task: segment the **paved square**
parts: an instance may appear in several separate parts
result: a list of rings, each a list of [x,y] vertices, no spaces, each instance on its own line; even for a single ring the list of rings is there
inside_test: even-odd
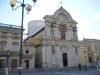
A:
[[[31,70],[33,69],[29,70],[24,70],[22,71],[22,75],[100,75],[100,70],[98,70],[95,68],[91,68],[89,69],[87,70],[89,71],[85,71],[83,68],[80,72],[78,69],[53,69],[49,70],[51,69],[45,70],[41,69],[37,70]],[[18,75],[18,70],[10,70],[9,73],[9,75]],[[5,71],[0,71],[0,75],[5,75],[4,72]]]

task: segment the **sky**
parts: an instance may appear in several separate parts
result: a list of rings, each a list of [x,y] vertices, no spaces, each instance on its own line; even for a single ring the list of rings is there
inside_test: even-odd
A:
[[[25,9],[24,16],[24,29],[26,29],[24,32],[25,33],[27,33],[27,27],[27,23],[33,20],[43,20],[43,17],[46,15],[53,15],[53,14],[56,10],[60,8],[61,4],[60,3],[58,3],[62,1],[63,5],[62,3],[63,8],[67,10],[75,21],[79,23],[77,24],[78,30],[78,36],[79,40],[82,40],[84,38],[96,39],[100,39],[100,27],[99,29],[100,21],[100,0],[37,0],[36,4],[35,4],[35,8],[34,6],[28,15]],[[0,0],[0,6],[1,4],[0,9],[1,9],[0,14],[0,23],[10,24],[15,25],[21,26],[21,8],[20,6],[17,10],[13,11],[12,10],[12,9],[9,3],[11,1],[9,0]],[[32,0],[24,0],[26,4],[34,5],[34,2],[33,4]],[[17,3],[16,4],[15,8],[16,7],[21,4]],[[21,0],[17,0],[21,2],[23,1]],[[26,37],[26,35],[23,36]]]

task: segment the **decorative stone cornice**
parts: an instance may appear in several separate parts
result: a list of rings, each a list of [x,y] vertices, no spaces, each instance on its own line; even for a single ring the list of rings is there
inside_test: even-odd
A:
[[[63,45],[59,48],[62,49],[70,49],[65,45]]]
[[[34,46],[34,43],[33,43],[25,42],[27,43],[23,43],[23,46]]]
[[[55,44],[55,46],[59,46],[59,44]]]
[[[7,43],[7,41],[3,40],[1,41],[0,42],[1,43]]]
[[[16,42],[12,42],[12,44],[14,44],[18,45],[20,43],[18,42],[14,41]]]
[[[47,46],[47,44],[42,44],[43,47]]]

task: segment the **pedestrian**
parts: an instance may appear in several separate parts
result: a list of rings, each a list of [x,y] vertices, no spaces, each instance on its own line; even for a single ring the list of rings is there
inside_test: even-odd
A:
[[[81,64],[78,65],[79,69],[80,71],[81,69]]]
[[[85,63],[85,71],[87,71],[87,65]]]

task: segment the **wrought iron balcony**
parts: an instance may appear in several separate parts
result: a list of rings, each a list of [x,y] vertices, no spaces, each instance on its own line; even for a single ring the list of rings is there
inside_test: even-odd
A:
[[[32,58],[33,56],[33,54],[23,54],[23,58]]]
[[[8,56],[12,53],[10,51],[0,51],[0,56]]]
[[[19,55],[20,53],[20,51],[11,51],[11,55]]]

